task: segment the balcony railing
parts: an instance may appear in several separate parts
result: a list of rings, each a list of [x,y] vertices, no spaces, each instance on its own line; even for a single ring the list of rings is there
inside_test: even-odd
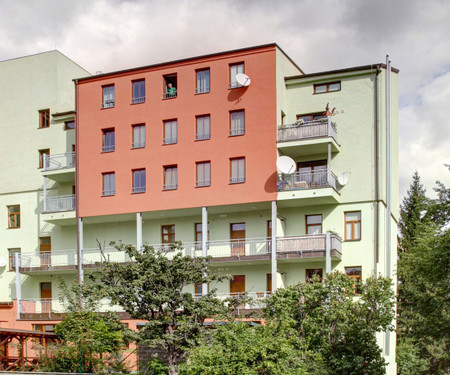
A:
[[[229,135],[231,136],[235,136],[244,135],[245,133],[245,129],[244,127],[241,127],[237,128],[233,128],[229,130]]]
[[[49,155],[44,154],[44,166],[43,170],[46,171],[63,169],[68,168],[73,168],[75,165],[75,152],[68,152],[68,153]]]
[[[267,255],[271,253],[271,237],[266,237],[240,239],[207,241],[207,255],[213,258],[227,258],[254,257]],[[73,267],[77,265],[77,253],[75,249],[55,250],[42,253],[23,253],[19,255],[20,269],[30,269],[35,268],[48,270],[57,267]],[[326,250],[326,234],[319,234],[315,235],[306,235],[277,237],[277,253],[282,254],[291,252],[302,253],[322,252]],[[127,263],[131,261],[127,254],[112,247],[108,247],[101,250],[97,249],[82,249],[82,261],[84,266],[93,266],[104,261],[123,263]],[[196,257],[202,256],[202,242],[182,242],[181,254]],[[172,258],[178,250],[171,248],[171,244],[151,244],[156,249],[164,249],[168,258]],[[331,249],[342,253],[342,241],[336,234],[331,234]]]
[[[145,141],[143,142],[133,142],[132,144],[132,148],[144,148],[145,146]]]
[[[198,133],[196,136],[196,140],[205,140],[210,139],[210,133]]]
[[[177,96],[177,92],[169,93],[171,92],[164,92],[163,95],[163,99],[165,99],[176,98]]]
[[[164,145],[175,144],[177,143],[177,139],[176,137],[174,138],[165,138],[163,139],[163,143]]]
[[[44,213],[58,212],[75,210],[75,195],[64,195],[66,196],[44,197]]]
[[[319,120],[309,121],[311,122],[289,124],[287,125],[280,125],[278,128],[278,134],[277,141],[280,142],[296,140],[301,140],[310,138],[325,137],[333,137],[337,142],[337,132],[335,124],[330,120],[330,116],[328,118]]]
[[[331,187],[337,190],[336,175],[329,169],[322,170],[317,170],[309,172],[304,172],[289,174],[278,174],[277,189],[279,191],[286,191],[306,189],[327,187]]]
[[[109,100],[105,100],[102,104],[102,108],[111,108],[115,106],[115,102],[114,99],[107,99]]]
[[[195,93],[197,94],[206,93],[210,92],[210,87],[208,86],[204,86],[196,88],[195,89]]]
[[[133,97],[132,100],[132,104],[144,103],[145,101],[145,96],[141,97]]]

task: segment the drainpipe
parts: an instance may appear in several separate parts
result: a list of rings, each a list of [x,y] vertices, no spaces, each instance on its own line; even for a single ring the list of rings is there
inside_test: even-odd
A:
[[[77,228],[77,263],[78,283],[82,284],[84,279],[82,265],[82,258],[83,236],[83,226],[82,219],[79,215],[79,120],[78,109],[79,105],[78,86],[78,80],[74,80],[75,84],[75,129],[76,149],[75,156],[76,160],[75,171],[76,174],[75,179],[76,179],[75,184],[76,188],[75,189],[76,214]]]
[[[386,144],[386,217],[386,250],[385,257],[386,277],[391,277],[391,203],[391,62],[388,55],[386,55]],[[390,356],[390,332],[387,328],[385,339],[385,356],[388,360]]]
[[[331,256],[331,234],[330,232],[326,232],[325,244],[326,248],[326,266],[325,271],[327,275],[331,273],[332,269]]]
[[[380,201],[379,192],[379,129],[379,117],[378,113],[379,109],[378,96],[378,77],[380,73],[380,65],[377,65],[376,69],[374,86],[375,94],[374,102],[375,110],[375,117],[374,136],[375,146],[374,150],[375,168],[375,176],[374,180],[375,190],[375,216],[374,225],[375,247],[374,255],[375,275],[376,277],[378,275],[379,251],[379,205]]]
[[[208,250],[207,246],[208,242],[208,216],[207,207],[205,206],[203,207],[202,208],[202,242],[201,247],[202,245],[202,257],[207,257]],[[208,293],[208,284],[203,282],[202,287],[202,295],[207,295]]]
[[[43,191],[44,201],[43,199],[44,212],[47,212],[47,180],[45,176],[44,177],[43,187]],[[45,161],[46,156],[44,153],[44,159]]]
[[[277,201],[272,201],[271,210],[272,235],[271,240],[271,263],[272,285],[272,293],[274,293],[277,289],[277,232]]]
[[[17,320],[20,320],[21,314],[21,276],[19,271],[20,263],[20,259],[19,255],[20,255],[17,251],[14,255],[15,259],[15,263],[16,281],[16,291],[17,311]]]

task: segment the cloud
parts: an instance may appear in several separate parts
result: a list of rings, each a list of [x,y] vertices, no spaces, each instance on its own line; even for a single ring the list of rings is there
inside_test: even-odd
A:
[[[404,193],[415,168],[421,173],[429,191],[435,180],[449,174],[441,165],[443,161],[450,162],[445,141],[449,137],[444,125],[447,117],[449,56],[450,44],[449,32],[450,4],[445,0],[381,0],[374,2],[351,0],[285,0],[281,1],[265,0],[181,0],[169,2],[162,0],[82,0],[72,1],[42,0],[33,2],[6,0],[0,2],[0,60],[36,53],[57,48],[92,73],[99,71],[105,72],[270,42],[277,42],[306,73],[383,62],[389,52],[394,66],[400,69],[400,191]]]

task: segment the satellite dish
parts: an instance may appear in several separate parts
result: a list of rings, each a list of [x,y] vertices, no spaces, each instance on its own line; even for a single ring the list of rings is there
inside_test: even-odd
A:
[[[249,86],[251,82],[250,78],[245,74],[243,73],[240,73],[236,74],[235,78],[238,84],[242,86]]]
[[[0,257],[0,267],[5,267],[6,265],[6,259],[4,257]]]
[[[282,173],[287,174],[291,174],[295,173],[296,169],[296,165],[295,161],[291,158],[287,156],[282,156],[277,159],[276,163],[277,167]]]
[[[349,175],[349,173],[347,172],[342,172],[337,176],[337,180],[339,184],[339,185],[344,186],[348,183]]]

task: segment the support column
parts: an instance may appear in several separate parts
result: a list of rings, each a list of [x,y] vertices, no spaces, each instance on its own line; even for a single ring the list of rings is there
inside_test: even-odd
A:
[[[272,214],[271,221],[272,227],[271,250],[271,263],[272,285],[272,292],[274,293],[277,289],[277,240],[276,242],[277,234],[277,202],[272,200],[271,213]]]
[[[77,252],[78,284],[82,284],[84,280],[83,263],[83,257],[82,259],[83,251],[83,219],[81,218],[77,218],[77,233],[78,241]]]
[[[16,293],[17,313],[17,317],[18,321],[20,319],[21,311],[21,276],[19,271],[20,263],[20,255],[17,251],[14,255],[15,261],[16,282]]]
[[[329,142],[328,144],[328,148],[327,165],[327,185],[330,186],[331,178],[331,142]]]
[[[326,234],[326,265],[325,270],[326,274],[332,273],[331,272],[331,234],[332,233],[328,232]]]
[[[202,249],[202,257],[206,257],[208,254],[207,248],[208,244],[208,216],[207,207],[202,207],[202,245],[201,243]],[[203,285],[202,283],[202,295],[206,295],[208,292],[208,284],[204,283]]]
[[[136,242],[136,246],[137,250],[141,250],[143,245],[142,236],[142,214],[143,213],[140,212],[136,213],[136,235],[137,237]]]
[[[43,202],[44,212],[47,212],[47,179],[44,175],[43,188]],[[44,159],[46,157],[45,153],[44,155]]]

